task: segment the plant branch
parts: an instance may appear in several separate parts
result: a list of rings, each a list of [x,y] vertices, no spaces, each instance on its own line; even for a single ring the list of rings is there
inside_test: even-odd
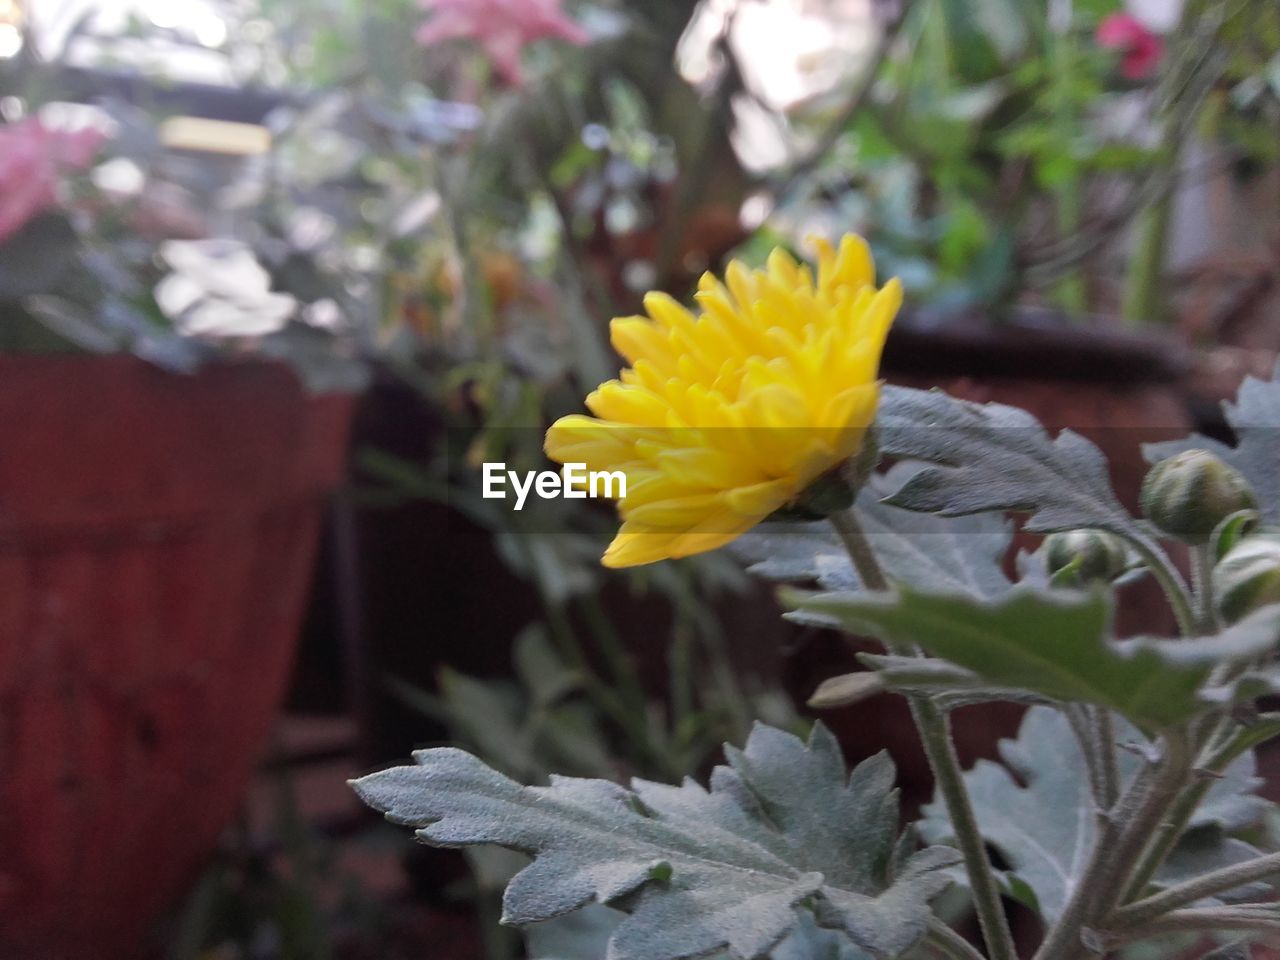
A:
[[[1197,632],[1197,619],[1194,611],[1192,599],[1182,578],[1165,553],[1153,542],[1143,535],[1124,534],[1125,538],[1140,556],[1164,591],[1176,616],[1181,633],[1185,636],[1194,636]]]
[[[1100,753],[1100,744],[1087,707],[1080,704],[1064,704],[1063,712],[1070,725],[1084,759],[1094,803],[1100,808],[1104,809],[1109,806],[1106,796],[1105,777],[1102,766],[1103,762]]]
[[[1216,930],[1233,930],[1273,934],[1280,934],[1280,912],[1259,910],[1237,907],[1216,907],[1210,908],[1180,910],[1166,915],[1144,927],[1114,934],[1109,931],[1102,935],[1110,948],[1170,933],[1189,932],[1204,932]]]
[[[1168,889],[1145,899],[1121,908],[1112,915],[1107,923],[1108,929],[1122,929],[1141,926],[1177,909],[1194,903],[1199,900],[1255,882],[1280,872],[1280,853],[1269,855],[1214,871]]]
[[[1242,754],[1275,733],[1269,724],[1259,722],[1255,728],[1246,728],[1228,739],[1218,748],[1209,747],[1209,756],[1196,764],[1197,768],[1209,775],[1184,788],[1143,853],[1120,902],[1125,903],[1140,895],[1172,851],[1196,811],[1212,786],[1212,775],[1221,773]]]
[[[1112,810],[1099,812],[1097,836],[1087,865],[1059,920],[1051,929],[1035,955],[1034,960],[1067,960],[1078,955],[1082,948],[1081,935],[1086,928],[1095,925],[1098,914],[1108,914],[1128,876],[1124,866],[1136,859],[1173,801],[1190,765],[1190,752],[1184,739],[1170,737],[1163,757],[1140,772]]]
[[[1193,583],[1195,596],[1197,625],[1199,634],[1207,635],[1215,632],[1218,628],[1212,577],[1212,573],[1215,563],[1212,545],[1202,544],[1193,548],[1191,552],[1193,568]]]
[[[1121,779],[1119,771],[1114,724],[1111,712],[1103,707],[1093,707],[1089,711],[1100,756],[1104,807],[1109,810],[1119,799]]]
[[[835,513],[829,518],[847,553],[864,588],[869,591],[882,592],[889,589],[889,584],[882,571],[859,522],[852,509],[847,511]]]
[[[928,696],[908,695],[907,699],[938,790],[942,796],[955,831],[957,844],[963,856],[976,909],[990,960],[1018,960],[1012,934],[1001,902],[999,889],[986,850],[951,737],[948,717]],[[864,587],[870,590],[886,590],[889,586],[853,510],[834,513],[830,519],[846,549]],[[917,651],[886,644],[894,653],[919,655]]]
[[[944,923],[936,918],[931,918],[926,942],[949,960],[986,960],[975,947]]]

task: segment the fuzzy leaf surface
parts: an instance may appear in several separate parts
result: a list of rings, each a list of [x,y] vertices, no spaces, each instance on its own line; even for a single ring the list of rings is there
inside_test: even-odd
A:
[[[807,743],[780,730],[758,725],[742,750],[726,748],[728,764],[713,771],[709,790],[687,779],[680,787],[633,780],[630,790],[603,780],[554,778],[547,787],[526,787],[496,772],[471,755],[452,748],[418,751],[415,766],[394,768],[353,783],[361,798],[396,822],[417,828],[419,838],[439,847],[496,844],[530,854],[535,860],[511,881],[504,896],[504,921],[522,926],[557,917],[594,902],[617,905],[629,913],[610,937],[606,960],[681,960],[722,950],[745,960],[766,956],[796,926],[802,901],[818,916],[820,925],[845,932],[856,946],[878,956],[897,957],[925,934],[930,900],[946,886],[956,852],[942,846],[921,850],[899,865],[893,855],[898,836],[898,803],[892,762],[883,754],[863,762],[849,776],[834,737],[819,724]]]
[[[1039,533],[1085,528],[1108,530],[1127,537],[1141,536],[1141,530],[1113,493],[1104,456],[1093,442],[1067,429],[1053,439],[1035,417],[1022,409],[995,403],[979,404],[954,398],[943,392],[890,386],[883,389],[877,423],[879,444],[883,455],[928,463],[887,499],[890,505],[950,517],[997,511],[1027,513],[1026,530]]]
[[[1244,378],[1235,403],[1223,402],[1224,417],[1235,433],[1237,442],[1234,447],[1198,434],[1181,440],[1144,445],[1144,452],[1149,462],[1156,463],[1189,449],[1207,449],[1236,468],[1250,484],[1257,496],[1263,523],[1280,524],[1280,361],[1270,381],[1250,377]]]
[[[1273,650],[1280,635],[1280,606],[1265,608],[1216,636],[1174,641],[1151,639],[1111,640],[1112,606],[1107,594],[1018,587],[999,600],[986,601],[959,594],[930,594],[903,587],[891,594],[831,593],[798,598],[797,607],[810,614],[825,617],[851,632],[874,635],[889,643],[916,646],[968,670],[989,684],[1036,693],[1054,700],[1088,702],[1112,708],[1147,730],[1167,728],[1203,711],[1208,705],[1201,691],[1216,663],[1247,661]]]
[[[885,575],[892,581],[937,590],[957,590],[983,597],[999,596],[1012,586],[1001,565],[1011,541],[1012,526],[1001,517],[990,515],[945,517],[913,512],[882,502],[925,468],[919,463],[902,463],[870,478],[857,497],[855,509]],[[729,548],[748,564],[750,573],[764,578],[783,581],[814,581],[827,590],[861,590],[861,583],[841,543],[826,522],[800,524],[764,524],[740,538]]]
[[[530,927],[525,934],[530,960],[598,960],[607,952],[609,939],[616,928],[626,917],[625,913],[595,903],[577,912]],[[770,960],[872,960],[869,955],[856,948],[844,933],[819,927],[811,914],[801,911],[795,926],[770,954]],[[726,954],[715,954],[707,960],[724,960]]]
[[[1054,708],[1035,706],[1027,712],[1016,739],[999,743],[1000,763],[980,759],[964,776],[984,839],[998,850],[1010,869],[1004,883],[1012,895],[1021,895],[1049,923],[1055,922],[1080,880],[1096,836],[1093,802],[1086,763],[1066,717]],[[1191,821],[1190,828],[1156,879],[1157,886],[1177,884],[1212,870],[1256,856],[1258,851],[1228,836],[1222,825],[1224,819],[1244,827],[1242,813],[1250,811],[1256,823],[1267,803],[1251,794],[1258,785],[1252,753],[1246,753],[1231,767]],[[943,842],[953,836],[945,805],[937,800],[924,808],[919,830],[928,843]],[[1128,785],[1143,762],[1131,751],[1119,750],[1118,762],[1122,783]],[[1138,738],[1138,732],[1121,726],[1116,732],[1119,743]]]

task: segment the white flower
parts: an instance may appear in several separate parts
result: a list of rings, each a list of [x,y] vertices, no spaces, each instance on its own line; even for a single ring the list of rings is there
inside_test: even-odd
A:
[[[254,337],[267,335],[282,329],[296,312],[298,304],[292,296],[271,292],[269,275],[245,244],[227,238],[195,241],[169,241],[161,246],[161,256],[173,271],[158,284],[154,292],[158,305],[179,331],[187,335],[215,337]]]

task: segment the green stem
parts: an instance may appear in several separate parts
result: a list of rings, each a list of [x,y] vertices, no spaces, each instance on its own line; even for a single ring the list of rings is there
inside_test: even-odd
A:
[[[1165,105],[1157,110],[1162,122],[1161,137],[1153,162],[1153,176],[1167,182],[1142,212],[1138,225],[1138,247],[1130,266],[1122,307],[1122,319],[1131,326],[1166,323],[1171,319],[1165,273],[1168,242],[1183,146],[1192,132],[1196,116],[1207,93],[1221,71],[1226,58],[1215,55],[1216,22],[1206,31],[1205,4],[1193,0],[1184,5],[1181,21],[1172,40],[1161,88]]]
[[[1214,871],[1168,889],[1116,911],[1107,922],[1107,929],[1121,929],[1141,926],[1177,909],[1194,903],[1199,900],[1235,889],[1280,873],[1280,853],[1261,857]]]
[[[632,711],[643,717],[648,707],[648,699],[638,677],[636,667],[614,625],[603,608],[596,593],[589,593],[582,596],[580,604],[584,620],[591,630],[596,645],[603,657],[622,697]]]
[[[1217,930],[1230,930],[1274,934],[1280,934],[1280,914],[1243,907],[1213,907],[1209,908],[1180,910],[1166,915],[1146,926],[1110,939],[1109,946],[1118,946],[1171,933],[1188,932],[1207,932]]]
[[[1138,223],[1138,246],[1130,265],[1122,307],[1122,318],[1130,326],[1167,324],[1170,312],[1165,277],[1166,253],[1176,187],[1171,187],[1158,195],[1151,205],[1142,213]],[[1158,169],[1176,171],[1181,151],[1178,141],[1163,143],[1154,162]],[[1171,123],[1166,126],[1168,140],[1176,125]]]
[[[1220,774],[1241,755],[1265,738],[1249,728],[1227,739],[1219,748],[1210,747],[1208,757],[1197,764],[1197,768],[1208,774],[1182,790],[1163,821],[1153,833],[1151,841],[1144,852],[1119,902],[1126,903],[1141,895],[1172,851],[1212,786],[1213,775]],[[1207,739],[1220,742],[1221,727],[1213,727]]]
[[[1072,95],[1077,79],[1073,74],[1073,39],[1071,24],[1067,21],[1051,32],[1051,43],[1053,112],[1056,126],[1062,131],[1074,130],[1077,125],[1076,112],[1073,108]],[[1079,232],[1081,221],[1081,180],[1078,170],[1072,169],[1066,180],[1057,187],[1055,194],[1058,233],[1060,238],[1073,236]],[[1058,303],[1065,310],[1073,314],[1083,314],[1087,308],[1087,293],[1082,272],[1077,266],[1060,280],[1055,291]]]
[[[948,960],[986,960],[975,947],[953,930],[936,918],[931,918],[926,942]]]
[[[864,588],[869,591],[880,592],[889,590],[889,584],[853,510],[848,510],[831,515],[830,520],[845,548]]]
[[[1095,736],[1098,743],[1101,763],[1104,807],[1109,810],[1118,800],[1121,780],[1118,761],[1113,717],[1109,710],[1102,707],[1094,707],[1090,711]]]
[[[1144,536],[1127,533],[1125,538],[1140,556],[1164,591],[1176,616],[1181,633],[1185,636],[1194,636],[1197,632],[1197,620],[1192,599],[1182,578],[1165,553],[1154,543]]]
[[[1097,917],[1110,914],[1128,875],[1125,866],[1137,859],[1147,839],[1162,821],[1190,767],[1190,751],[1184,739],[1171,736],[1166,742],[1165,754],[1159,761],[1143,769],[1112,811],[1099,811],[1098,832],[1089,861],[1059,920],[1049,932],[1033,960],[1072,960],[1083,953],[1082,932],[1097,925]]]
[[[1202,635],[1209,635],[1217,632],[1218,626],[1212,576],[1215,560],[1212,546],[1208,544],[1195,546],[1192,551],[1193,581],[1196,606],[1196,617],[1198,633]]]
[[[587,696],[599,711],[614,722],[630,744],[644,759],[656,775],[673,775],[678,778],[684,772],[675,768],[672,758],[654,742],[646,717],[630,708],[623,698],[598,675],[592,666],[573,627],[562,606],[543,592],[542,598],[547,625],[561,657],[578,676]]]
[[[908,695],[907,699],[938,790],[946,805],[965,864],[976,910],[990,960],[1018,960],[1008,920],[1002,906],[999,889],[985,847],[950,734],[949,718],[928,696]],[[865,588],[881,592],[889,586],[853,510],[833,514],[830,518]],[[888,645],[896,653],[913,653]]]

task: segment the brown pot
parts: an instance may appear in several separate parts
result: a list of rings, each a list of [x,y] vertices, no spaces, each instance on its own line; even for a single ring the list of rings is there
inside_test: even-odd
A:
[[[344,395],[308,396],[285,366],[256,362],[212,366],[191,377],[170,375],[129,357],[0,357],[0,956],[17,960],[102,960],[137,957],[149,923],[179,895],[235,810],[287,682],[325,497],[341,479],[351,401]]]

